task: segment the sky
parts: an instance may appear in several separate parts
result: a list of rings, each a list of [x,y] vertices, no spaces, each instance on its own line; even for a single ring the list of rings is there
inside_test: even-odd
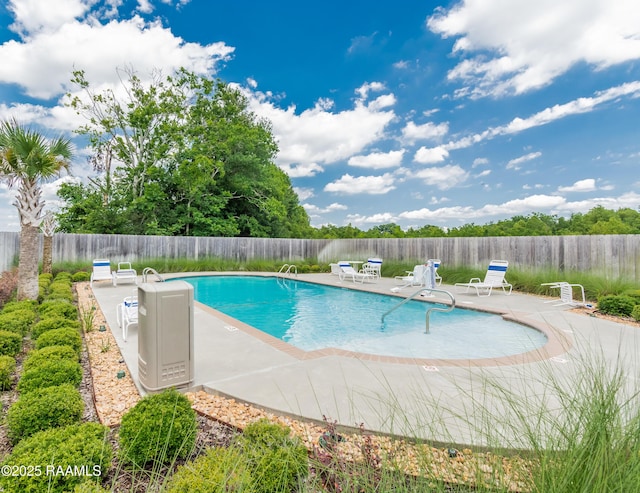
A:
[[[0,121],[13,118],[49,137],[69,136],[76,146],[71,173],[43,186],[47,208],[59,208],[55,192],[61,181],[87,180],[93,173],[86,163],[90,151],[73,133],[83,122],[64,102],[64,94],[78,90],[70,83],[72,71],[82,69],[94,88],[120,87],[122,71],[131,67],[144,82],[159,70],[166,75],[181,67],[225,81],[247,94],[251,111],[270,120],[279,148],[275,163],[288,174],[313,226],[350,224],[364,230],[380,224],[397,223],[404,229],[428,224],[449,228],[471,223],[484,224],[519,215],[539,213],[568,217],[600,205],[608,209],[640,208],[640,1],[631,0],[488,0],[386,2],[371,0],[309,2],[291,1],[133,0],[3,0],[0,4]],[[4,183],[0,187],[0,231],[20,230],[12,192]]]

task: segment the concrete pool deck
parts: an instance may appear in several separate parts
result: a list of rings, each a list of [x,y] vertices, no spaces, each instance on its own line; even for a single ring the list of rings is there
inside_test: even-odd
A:
[[[515,292],[508,297],[500,289],[488,297],[477,297],[475,292],[463,293],[444,283],[439,289],[450,290],[456,298],[456,306],[493,311],[544,331],[551,341],[540,350],[516,357],[476,360],[424,360],[363,355],[330,349],[308,353],[276,340],[221,313],[197,303],[194,309],[194,380],[188,388],[227,396],[279,413],[319,420],[326,418],[346,426],[357,426],[361,423],[369,430],[426,439],[439,443],[479,445],[508,444],[515,449],[525,445],[513,424],[519,411],[514,403],[519,402],[532,414],[539,407],[552,414],[560,407],[556,387],[572,389],[587,376],[590,368],[605,364],[612,370],[618,369],[623,373],[625,390],[640,390],[640,329],[631,325],[588,316],[567,306],[554,306],[549,299]],[[131,326],[126,343],[116,321],[116,305],[135,290],[132,284],[112,286],[106,282],[94,283],[93,293],[115,337],[123,357],[138,388],[144,394],[138,378],[137,327]],[[328,274],[299,274],[295,279],[387,294],[396,286],[393,279],[383,278],[374,283],[355,284]],[[397,295],[404,297],[419,289],[406,287]],[[272,273],[254,273],[258,275],[276,275]]]

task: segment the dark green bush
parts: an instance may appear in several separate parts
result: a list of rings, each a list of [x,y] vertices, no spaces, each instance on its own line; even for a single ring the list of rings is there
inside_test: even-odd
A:
[[[66,345],[72,347],[79,357],[82,344],[82,340],[78,330],[70,328],[62,328],[60,329],[54,329],[46,332],[39,336],[36,342],[36,349],[41,349],[49,346]]]
[[[16,362],[15,358],[11,356],[4,355],[0,357],[0,390],[4,391],[10,389],[13,383],[13,377],[16,367]]]
[[[257,493],[294,492],[308,473],[308,458],[306,448],[298,438],[291,436],[289,428],[269,421],[264,418],[247,426],[236,442],[249,465],[252,475],[252,491]]]
[[[65,384],[69,384],[74,387],[78,387],[82,379],[82,366],[76,361],[62,360],[54,361],[44,362],[23,372],[18,382],[17,389],[22,394],[32,392],[39,389]]]
[[[119,439],[122,461],[143,467],[148,462],[168,463],[178,458],[187,457],[194,447],[197,428],[196,416],[187,397],[173,389],[169,389],[157,394],[145,397],[123,416],[119,432]]]
[[[12,356],[16,356],[20,352],[22,348],[22,336],[14,332],[4,330],[0,330],[0,355]]]
[[[623,294],[629,296],[634,299],[634,301],[636,305],[640,304],[640,289],[635,289],[631,290],[628,290],[621,294]]]
[[[90,273],[83,271],[78,271],[72,275],[71,280],[73,282],[80,282],[89,281],[90,279]]]
[[[625,295],[607,295],[598,299],[598,310],[603,313],[611,315],[622,316],[630,316],[635,305],[635,301],[632,297]]]
[[[66,318],[59,316],[54,316],[50,317],[48,316],[43,318],[32,326],[31,331],[31,335],[32,339],[36,339],[45,332],[56,329],[65,328],[71,328],[77,330],[81,329],[79,321]]]
[[[8,434],[14,444],[21,440],[30,436],[37,432],[56,427],[68,425],[80,422],[84,408],[84,404],[79,391],[69,384],[41,388],[20,396],[18,400],[11,405],[7,413]]]
[[[637,321],[640,321],[640,304],[638,304],[634,306],[634,307],[631,314],[632,318]]]
[[[41,318],[45,318],[57,316],[63,317],[72,320],[78,320],[78,311],[76,306],[68,301],[60,300],[50,300],[42,303],[39,308]]]
[[[11,301],[6,303],[2,308],[2,313],[7,313],[12,312],[18,310],[26,310],[35,311],[38,305],[37,301],[33,300],[23,300],[21,301]]]
[[[36,313],[31,309],[21,309],[12,311],[0,313],[0,330],[14,332],[21,335],[25,335],[30,329],[36,318]]]
[[[208,493],[247,492],[251,491],[251,472],[239,449],[233,447],[225,448],[217,447],[208,449],[206,453],[193,461],[180,466],[168,482],[165,493]]]
[[[96,423],[84,423],[71,425],[39,432],[19,442],[8,457],[2,462],[3,466],[27,466],[40,468],[42,475],[0,475],[0,490],[7,492],[36,493],[40,492],[55,493],[65,493],[73,490],[75,486],[84,482],[90,477],[98,477],[106,474],[111,465],[112,451],[108,438],[108,428]],[[65,474],[69,467],[72,473]],[[75,474],[73,468],[77,468]]]
[[[25,371],[39,366],[46,362],[53,361],[66,360],[74,362],[78,362],[78,355],[71,346],[49,346],[38,350],[30,351],[23,362],[22,371]]]

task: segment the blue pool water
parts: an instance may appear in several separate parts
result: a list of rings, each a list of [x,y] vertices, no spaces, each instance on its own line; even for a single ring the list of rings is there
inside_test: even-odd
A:
[[[543,346],[548,341],[544,334],[534,329],[515,323],[506,321],[497,315],[457,308],[448,313],[431,312],[429,334],[425,334],[425,312],[432,305],[418,301],[410,301],[387,316],[382,326],[381,316],[401,300],[395,297],[272,277],[244,276],[204,276],[181,278],[194,286],[194,296],[196,300],[301,349],[308,351],[331,347],[372,354],[414,358],[470,359],[499,357],[527,352]]]

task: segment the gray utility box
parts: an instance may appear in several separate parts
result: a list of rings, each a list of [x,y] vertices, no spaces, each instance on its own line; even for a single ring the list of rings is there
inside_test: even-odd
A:
[[[140,383],[146,390],[153,391],[190,384],[194,377],[194,320],[193,309],[194,303],[193,286],[186,281],[176,281],[153,283],[143,283],[138,288],[138,368]]]

